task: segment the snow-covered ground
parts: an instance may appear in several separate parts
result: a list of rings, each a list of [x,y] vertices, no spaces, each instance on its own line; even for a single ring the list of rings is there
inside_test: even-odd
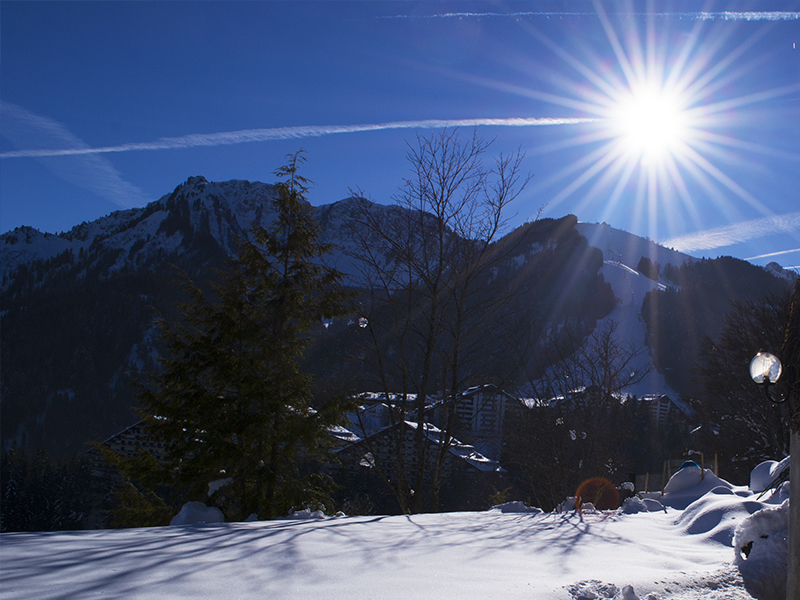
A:
[[[665,495],[647,499],[630,499],[620,510],[546,513],[511,504],[488,511],[407,516],[373,516],[317,518],[305,512],[296,518],[267,522],[195,524],[158,528],[50,533],[13,533],[0,536],[0,599],[139,598],[342,599],[477,599],[576,600],[582,599],[665,600],[781,598],[786,569],[786,488],[758,499],[757,492],[776,469],[773,464],[754,472],[750,487],[736,487],[695,466],[676,472]],[[750,543],[748,559],[733,546],[734,534],[740,547]]]

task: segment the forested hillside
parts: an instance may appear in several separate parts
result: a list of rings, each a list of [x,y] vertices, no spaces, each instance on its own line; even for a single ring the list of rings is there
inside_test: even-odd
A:
[[[35,450],[44,447],[56,458],[83,451],[90,440],[102,440],[136,421],[137,394],[132,385],[141,372],[158,368],[159,347],[153,321],[159,314],[172,321],[180,318],[175,303],[184,299],[176,280],[182,270],[203,287],[216,280],[238,236],[245,235],[249,222],[269,223],[273,217],[269,205],[273,186],[240,181],[212,183],[195,176],[161,199],[144,208],[122,211],[56,236],[19,228],[0,237],[0,251],[6,267],[0,299],[2,307],[2,437],[4,449],[14,443]],[[585,332],[614,307],[613,293],[599,273],[603,257],[574,229],[578,219],[572,216],[557,220],[545,219],[527,224],[495,242],[493,251],[505,257],[483,283],[483,293],[505,299],[497,308],[512,334],[522,335],[518,323],[536,324],[524,333],[533,336],[549,327],[569,322]],[[363,333],[354,323],[364,293],[356,291],[352,317],[317,327],[317,342],[305,352],[306,369],[315,376],[315,393],[320,399],[336,393],[368,390],[376,381],[361,360]],[[359,227],[352,212],[352,199],[315,209],[323,226],[322,239],[335,245],[333,257],[338,268],[353,275],[358,269],[352,237]],[[490,375],[513,388],[515,373],[510,368],[509,352],[516,352],[514,344],[494,341],[469,381],[482,384]],[[396,214],[398,209],[369,203],[370,210]],[[498,332],[483,331],[496,340]]]
[[[715,259],[705,259],[666,269],[663,275],[672,285],[663,291],[651,292],[645,297],[642,307],[642,315],[647,325],[650,346],[655,366],[665,374],[667,382],[680,394],[690,396],[698,391],[694,379],[703,336],[716,337],[721,331],[726,315],[730,313],[733,302],[754,302],[766,296],[786,294],[790,289],[790,283],[787,279],[776,277],[773,272],[732,257],[722,257]]]

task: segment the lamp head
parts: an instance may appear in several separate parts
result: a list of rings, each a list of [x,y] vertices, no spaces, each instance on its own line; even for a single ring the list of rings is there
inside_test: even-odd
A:
[[[782,370],[782,366],[780,361],[775,355],[765,352],[760,352],[750,361],[750,375],[754,382],[758,384],[775,384],[780,377]]]

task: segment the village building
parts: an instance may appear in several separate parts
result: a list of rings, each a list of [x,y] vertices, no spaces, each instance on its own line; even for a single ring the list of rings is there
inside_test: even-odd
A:
[[[340,444],[334,452],[336,461],[325,468],[344,489],[369,496],[383,508],[394,504],[386,481],[396,481],[401,463],[407,481],[413,481],[413,472],[418,460],[415,441],[418,423],[407,419],[401,419],[396,407],[383,401],[361,407],[348,415],[353,426],[338,428],[334,433]],[[442,468],[441,476],[442,486],[442,510],[461,510],[486,508],[484,504],[491,493],[501,488],[506,472],[496,460],[486,457],[473,446],[452,438]],[[424,426],[426,450],[425,459],[427,463],[425,484],[426,490],[432,483],[433,463],[444,441],[444,432],[435,425],[426,422]],[[401,454],[398,458],[398,440]]]

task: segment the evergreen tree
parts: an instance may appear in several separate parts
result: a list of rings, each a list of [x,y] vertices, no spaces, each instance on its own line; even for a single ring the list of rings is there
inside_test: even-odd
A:
[[[236,256],[209,295],[185,277],[184,287],[191,299],[183,305],[183,324],[160,323],[161,336],[169,352],[161,371],[141,394],[143,416],[155,437],[164,442],[163,460],[146,455],[122,467],[140,486],[162,495],[168,489],[173,507],[192,499],[218,505],[229,519],[242,519],[253,513],[268,520],[300,506],[325,504],[327,480],[307,467],[328,441],[327,427],[338,419],[339,408],[332,402],[318,410],[311,409],[310,378],[301,371],[298,363],[313,328],[324,318],[343,315],[343,294],[337,288],[342,274],[319,263],[329,248],[317,240],[319,230],[304,196],[309,182],[296,172],[304,157],[298,152],[275,174],[282,178],[273,201],[278,219],[267,229],[254,224],[250,240],[242,240]]]

